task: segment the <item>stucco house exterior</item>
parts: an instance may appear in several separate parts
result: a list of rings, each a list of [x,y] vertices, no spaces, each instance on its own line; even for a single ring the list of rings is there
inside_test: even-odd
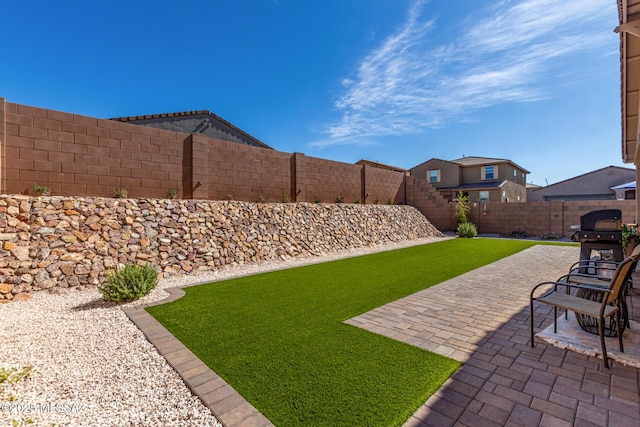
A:
[[[202,134],[210,138],[220,140],[234,142],[247,145],[264,148],[273,148],[266,144],[218,116],[207,110],[168,113],[138,116],[112,118],[111,120],[118,121],[188,134]]]
[[[615,30],[620,36],[621,108],[622,142],[622,158],[625,163],[633,163],[636,167],[636,184],[638,180],[637,172],[640,159],[638,152],[640,137],[640,132],[638,116],[639,108],[640,69],[638,65],[640,58],[640,0],[617,0],[619,21],[620,25]],[[636,198],[636,222],[638,221],[640,209],[640,198]]]
[[[608,166],[603,168],[555,183],[547,186],[534,189],[528,189],[527,194],[527,200],[531,202],[542,201],[562,200],[566,201],[573,200],[614,200],[618,199],[616,191],[612,188],[629,182],[635,180],[636,173],[635,169],[612,166]],[[624,199],[635,198],[635,190],[632,198],[630,193],[626,193]]]
[[[528,171],[510,160],[505,159],[469,156],[449,161],[433,158],[410,169],[411,175],[426,180],[448,200],[453,200],[460,190],[469,197],[469,201],[473,203],[501,202],[506,203],[527,201],[526,178]]]

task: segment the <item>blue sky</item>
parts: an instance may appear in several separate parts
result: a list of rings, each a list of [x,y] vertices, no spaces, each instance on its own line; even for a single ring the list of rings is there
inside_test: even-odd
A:
[[[530,171],[528,182],[549,184],[609,165],[632,167],[621,162],[619,36],[612,31],[618,23],[615,0],[500,0],[488,2],[472,0],[268,0],[148,1],[20,0],[3,5],[0,93],[7,101],[104,118],[205,109],[215,113],[278,150],[352,163],[364,158],[408,169],[433,157],[450,160],[465,156],[508,158]]]

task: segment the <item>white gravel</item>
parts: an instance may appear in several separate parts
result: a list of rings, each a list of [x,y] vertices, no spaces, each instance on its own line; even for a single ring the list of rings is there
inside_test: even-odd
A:
[[[32,293],[32,300],[0,305],[0,370],[15,369],[19,371],[31,365],[35,370],[30,377],[14,383],[4,382],[0,387],[0,425],[24,425],[31,420],[35,426],[126,426],[220,426],[218,422],[206,407],[189,390],[178,375],[123,312],[121,307],[160,300],[167,296],[166,288],[204,283],[227,278],[325,261],[443,240],[443,238],[428,238],[339,252],[322,256],[231,267],[222,270],[161,280],[157,289],[139,301],[120,306],[102,301],[101,295],[95,288],[64,290],[57,294],[45,292]]]

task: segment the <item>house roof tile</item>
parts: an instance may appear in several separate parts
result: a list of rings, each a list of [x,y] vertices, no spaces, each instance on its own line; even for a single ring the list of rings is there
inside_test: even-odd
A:
[[[207,110],[194,110],[192,111],[176,112],[145,115],[120,117],[116,118],[111,118],[110,120],[125,122],[129,122],[134,124],[145,125],[145,122],[156,122],[160,119],[174,119],[187,118],[205,115],[210,117],[211,119],[228,128],[241,137],[241,139],[250,145],[266,148],[273,148],[239,128],[222,118]]]

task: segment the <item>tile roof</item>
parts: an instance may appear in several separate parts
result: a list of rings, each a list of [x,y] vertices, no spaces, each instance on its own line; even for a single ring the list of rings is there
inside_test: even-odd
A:
[[[523,171],[528,174],[530,172],[510,160],[506,159],[484,157],[466,156],[458,159],[451,160],[452,164],[453,162],[462,166],[472,166],[489,165],[499,163],[508,163]]]
[[[361,165],[367,165],[378,168],[388,170],[402,172],[407,172],[407,169],[401,168],[394,166],[372,161],[362,159],[355,163]]]
[[[273,148],[227,121],[211,112],[208,110],[194,110],[192,111],[177,112],[145,115],[120,117],[116,118],[111,118],[110,120],[125,122],[131,122],[135,124],[145,125],[139,122],[163,119],[187,118],[200,115],[205,115],[209,116],[214,120],[223,125],[231,129],[235,132],[251,142],[251,145],[267,148]]]
[[[437,191],[448,190],[480,190],[495,189],[500,188],[508,181],[504,180],[502,181],[492,181],[475,183],[463,184],[458,186],[452,187],[439,187]]]

